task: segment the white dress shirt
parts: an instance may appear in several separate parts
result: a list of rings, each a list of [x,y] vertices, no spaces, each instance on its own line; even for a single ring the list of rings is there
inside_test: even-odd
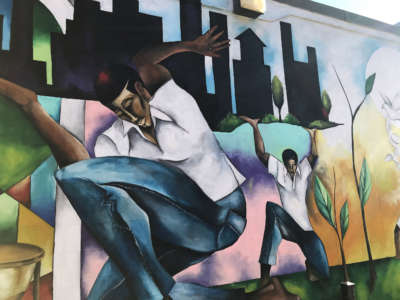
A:
[[[308,231],[313,230],[309,220],[306,202],[306,195],[309,184],[310,176],[313,171],[307,158],[303,159],[297,166],[295,175],[293,181],[283,163],[271,155],[270,155],[268,163],[268,170],[270,174],[274,176],[279,192],[282,205],[285,210],[300,226],[303,230]]]
[[[159,145],[152,144],[143,134],[138,125],[119,119],[107,130],[98,137],[94,150],[96,157],[111,156],[127,156],[141,158],[165,163],[178,168],[186,174],[214,201],[218,200],[231,193],[246,180],[232,164],[220,147],[213,133],[209,127],[193,97],[179,86],[171,79],[158,89],[150,103],[150,110],[155,129],[155,134]]]

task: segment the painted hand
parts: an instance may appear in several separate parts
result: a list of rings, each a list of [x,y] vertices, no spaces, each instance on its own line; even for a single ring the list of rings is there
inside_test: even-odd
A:
[[[244,121],[249,123],[251,126],[256,127],[260,120],[259,118],[257,119],[253,119],[246,116],[239,116],[240,119],[244,120]]]
[[[224,33],[224,31],[214,34],[218,26],[214,26],[206,33],[196,38],[193,42],[193,51],[206,56],[217,57],[221,56],[217,52],[226,48],[230,46],[230,40],[217,41],[220,36]]]

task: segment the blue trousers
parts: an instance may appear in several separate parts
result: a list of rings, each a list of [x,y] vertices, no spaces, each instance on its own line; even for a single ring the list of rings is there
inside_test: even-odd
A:
[[[278,248],[281,242],[282,238],[295,243],[300,247],[308,262],[322,277],[329,277],[329,267],[325,250],[321,241],[314,231],[304,231],[290,215],[280,206],[271,202],[267,202],[266,209],[266,222],[263,241],[262,248],[259,260],[261,264],[270,265],[275,265]]]
[[[189,177],[179,170],[153,161],[126,157],[107,157],[82,161],[63,168],[56,173],[56,179],[83,222],[109,255],[109,259],[103,267],[89,295],[90,300],[107,299],[162,299],[168,295],[175,299],[239,299],[243,296],[241,291],[228,291],[175,282],[171,276],[177,272],[208,257],[214,252],[232,245],[242,233],[246,225],[245,212],[245,200],[242,192],[239,188],[218,202],[212,201]]]

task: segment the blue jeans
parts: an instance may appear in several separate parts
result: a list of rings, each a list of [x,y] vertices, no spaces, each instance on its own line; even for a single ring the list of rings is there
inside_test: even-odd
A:
[[[226,291],[187,284],[176,283],[171,276],[181,270],[208,257],[214,252],[225,248],[233,244],[243,232],[246,223],[245,214],[245,201],[242,191],[238,188],[228,196],[216,202],[212,201],[189,177],[179,170],[153,161],[126,157],[107,157],[81,161],[60,170],[56,173],[56,179],[83,222],[106,251],[110,258],[102,268],[88,299],[162,299],[168,295],[176,299],[186,299],[195,295],[197,299],[240,299],[241,291]]]
[[[279,245],[281,242],[282,238],[295,243],[299,245],[309,264],[323,277],[329,277],[329,267],[324,247],[321,241],[314,231],[304,231],[290,215],[280,206],[271,202],[267,202],[266,209],[266,223],[261,253],[259,260],[261,264],[270,265],[275,265]]]

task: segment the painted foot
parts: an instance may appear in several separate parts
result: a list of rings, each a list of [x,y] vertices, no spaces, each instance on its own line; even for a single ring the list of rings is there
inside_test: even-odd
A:
[[[314,271],[313,267],[309,264],[307,260],[306,259],[305,265],[306,263],[306,269],[307,277],[309,281],[314,282],[319,281],[320,279],[316,272]]]
[[[247,294],[245,299],[248,300],[301,300],[300,297],[289,292],[281,285],[280,281],[276,278],[272,278],[270,282],[270,283],[263,287],[262,287],[255,291]]]

